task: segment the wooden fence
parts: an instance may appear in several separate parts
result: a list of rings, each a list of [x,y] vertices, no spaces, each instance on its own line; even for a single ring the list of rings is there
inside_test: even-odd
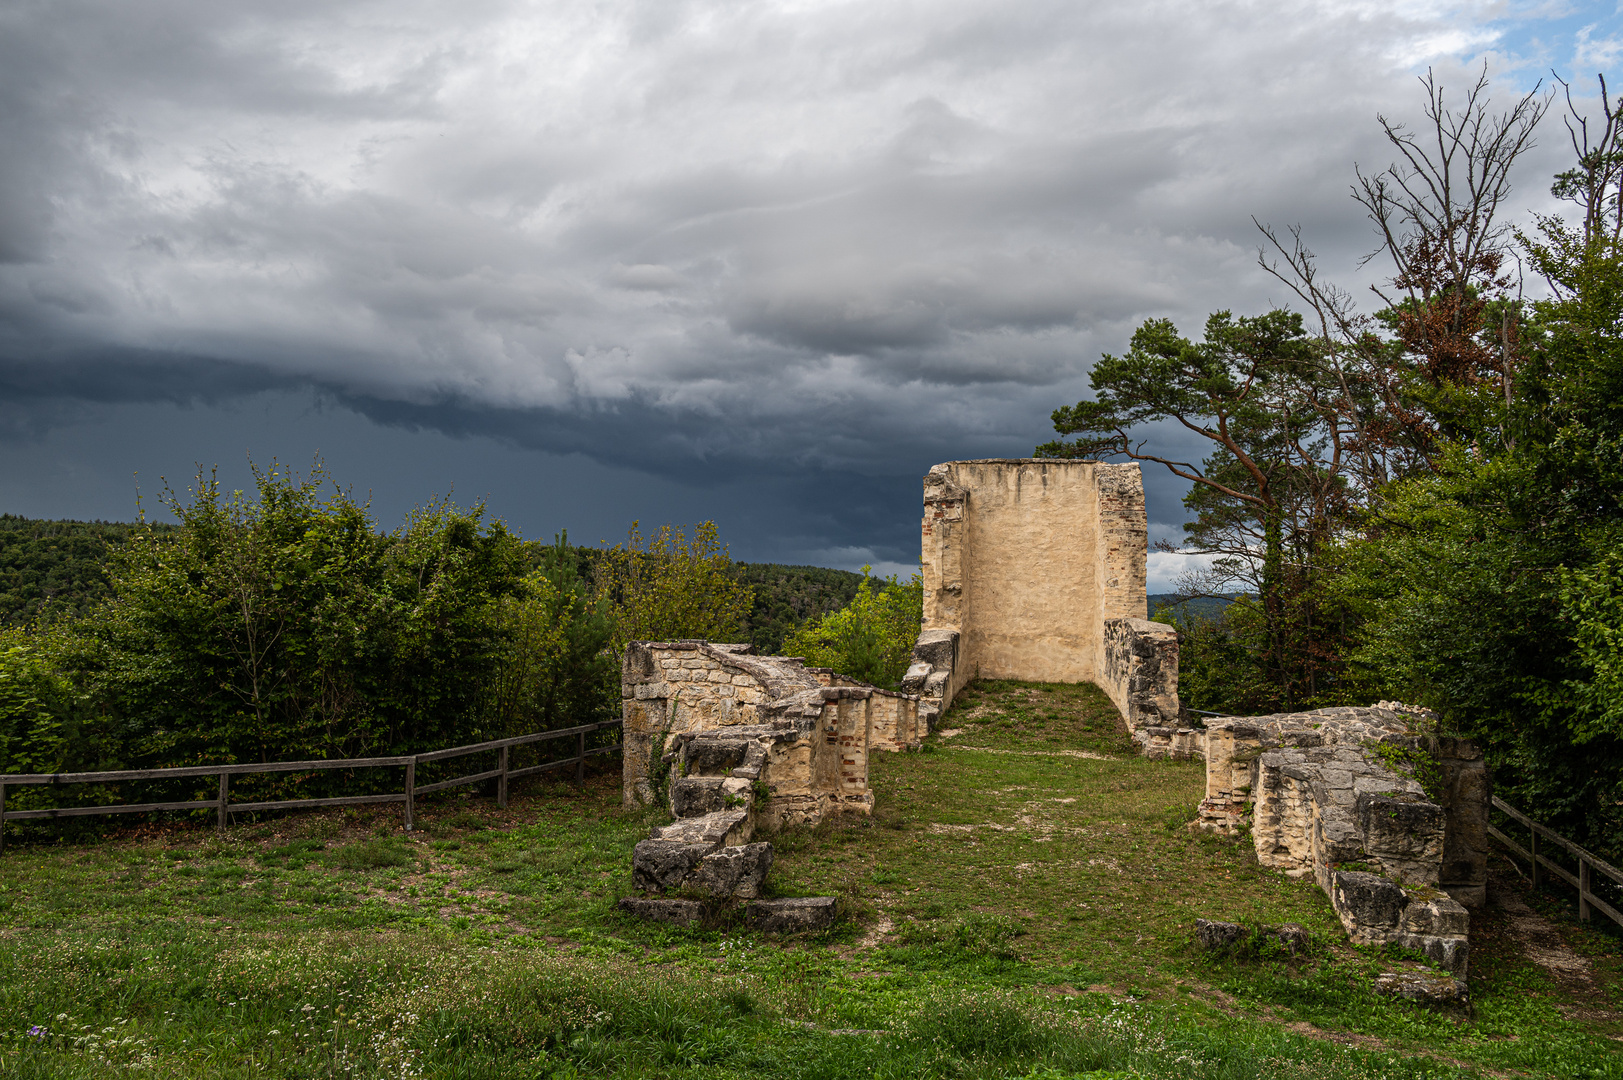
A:
[[[0,852],[4,846],[4,821],[156,811],[214,809],[217,813],[217,829],[224,831],[230,812],[381,803],[403,803],[405,830],[413,829],[416,796],[496,778],[498,806],[507,806],[509,781],[573,764],[577,781],[582,780],[587,756],[618,751],[621,743],[587,750],[586,736],[600,730],[622,726],[618,719],[413,755],[356,759],[217,765],[144,770],[46,774],[0,774]],[[5,807],[7,787],[176,779],[218,776],[218,796],[214,799],[153,803],[8,811]],[[404,766],[403,792],[342,797],[230,803],[230,778],[234,775]],[[499,752],[497,768],[422,786],[416,784],[417,765],[491,751]],[[516,769],[509,768],[511,751],[514,747],[572,736],[576,739],[574,756]]]
[[[1490,824],[1487,832],[1529,863],[1531,881],[1536,886],[1540,882],[1541,867],[1577,889],[1579,900],[1579,916],[1582,921],[1590,921],[1592,909],[1598,910],[1619,925],[1623,925],[1623,914],[1592,893],[1592,874],[1596,870],[1623,886],[1623,872],[1548,828],[1534,821],[1499,798],[1493,797],[1492,805],[1529,830],[1529,847],[1525,849]],[[1579,872],[1575,875],[1539,852],[1539,841],[1541,837],[1562,849],[1577,860]]]

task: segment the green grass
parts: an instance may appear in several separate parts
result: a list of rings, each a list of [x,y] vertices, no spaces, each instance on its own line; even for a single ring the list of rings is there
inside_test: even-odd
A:
[[[961,734],[872,762],[877,813],[776,835],[775,893],[839,895],[848,921],[826,935],[775,941],[728,926],[690,931],[628,921],[613,906],[630,888],[629,850],[663,815],[620,810],[616,774],[532,789],[500,812],[482,798],[451,798],[422,810],[420,831],[405,836],[386,812],[353,811],[241,823],[221,838],[199,827],[147,827],[97,843],[11,846],[0,860],[0,1077],[506,1077],[1332,1077],[1508,1075],[1623,1077],[1616,1014],[1617,938],[1559,924],[1591,961],[1591,990],[1557,982],[1525,959],[1503,919],[1484,915],[1473,943],[1474,1022],[1463,1025],[1372,994],[1373,975],[1401,961],[1348,946],[1321,892],[1257,867],[1245,847],[1187,832],[1204,779],[1201,764],[1133,758],[1110,705],[1094,687],[986,683],[969,688],[946,721]],[[1308,957],[1208,957],[1191,943],[1195,916],[1306,925],[1317,942]]]

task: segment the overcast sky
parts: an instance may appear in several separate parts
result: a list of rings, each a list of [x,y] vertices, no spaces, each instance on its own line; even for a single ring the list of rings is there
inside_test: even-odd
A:
[[[931,1],[846,3],[679,0],[415,3],[0,0],[0,510],[34,516],[129,519],[165,476],[182,487],[199,464],[242,486],[248,458],[307,466],[318,454],[391,525],[435,492],[478,501],[528,536],[615,541],[631,522],[716,520],[737,558],[902,570],[917,562],[920,475],[938,460],[1026,454],[1051,435],[1048,413],[1085,395],[1088,366],[1149,317],[1171,317],[1192,334],[1215,308],[1254,313],[1286,298],[1256,267],[1252,218],[1302,227],[1328,274],[1352,284],[1373,237],[1348,193],[1355,163],[1376,170],[1389,160],[1375,115],[1418,121],[1426,66],[1461,88],[1485,60],[1505,105],[1553,69],[1586,94],[1623,52],[1617,3]],[[1548,205],[1548,175],[1566,166],[1565,132],[1548,121],[1511,202],[1516,216]],[[1148,468],[1153,532],[1176,538],[1182,489]],[[1157,559],[1151,590],[1171,571]]]

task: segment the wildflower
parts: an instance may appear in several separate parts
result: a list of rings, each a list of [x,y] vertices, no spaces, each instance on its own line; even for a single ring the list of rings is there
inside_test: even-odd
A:
[[[28,1035],[32,1037],[41,1037],[46,1033],[46,1029],[39,1025],[34,1025],[29,1028]]]

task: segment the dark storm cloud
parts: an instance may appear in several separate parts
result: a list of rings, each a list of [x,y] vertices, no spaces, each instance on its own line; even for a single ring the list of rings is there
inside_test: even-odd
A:
[[[1353,267],[1369,236],[1346,192],[1353,162],[1385,162],[1374,113],[1415,114],[1418,99],[1407,73],[1432,61],[1451,74],[1493,43],[1483,7],[1403,2],[1074,4],[1047,1],[859,4],[310,2],[60,2],[10,4],[0,23],[0,434],[16,440],[81,420],[90,403],[172,403],[204,408],[274,390],[308,391],[387,427],[483,438],[708,485],[781,483],[797,492],[848,491],[839,512],[801,522],[807,550],[855,549],[911,518],[917,473],[935,459],[1030,452],[1054,406],[1082,397],[1088,364],[1149,316],[1172,316],[1190,333],[1213,308],[1261,309],[1282,291],[1255,268],[1250,215],[1304,225],[1333,273]],[[1154,480],[1152,514],[1176,521],[1176,487]]]

